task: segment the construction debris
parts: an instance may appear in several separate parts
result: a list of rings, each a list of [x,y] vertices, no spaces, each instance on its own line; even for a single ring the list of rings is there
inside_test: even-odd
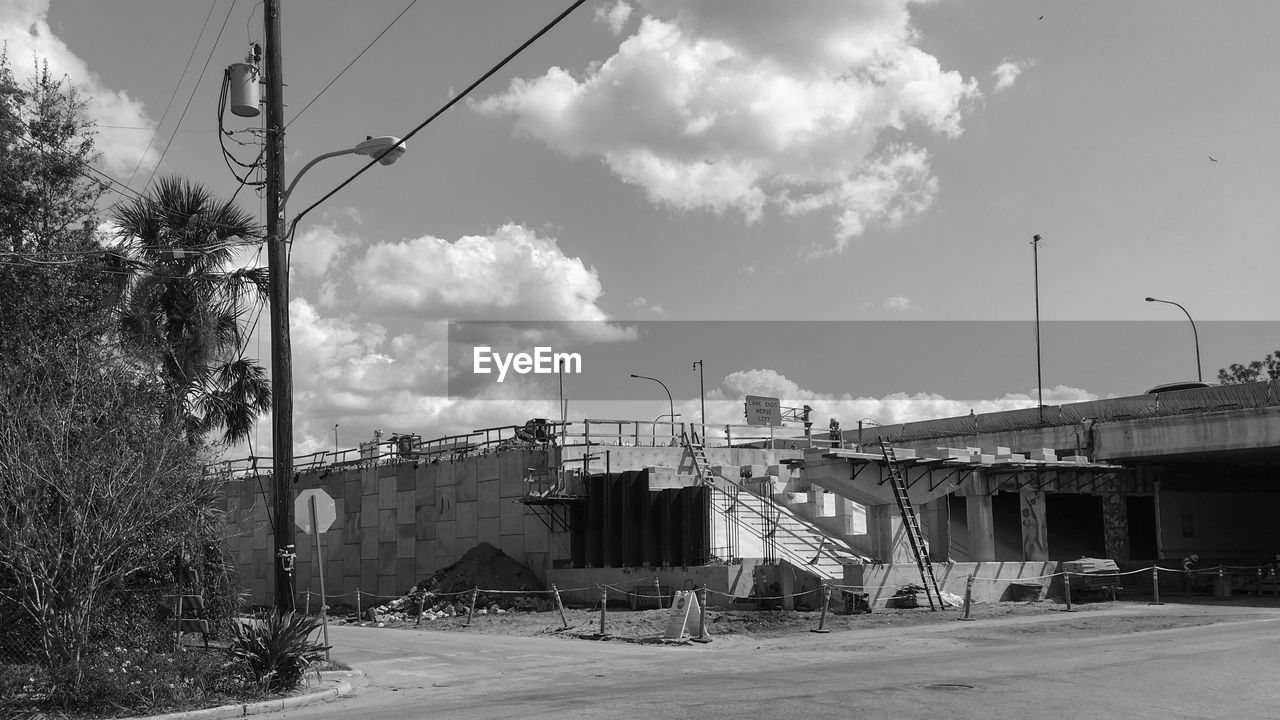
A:
[[[466,552],[456,563],[437,571],[408,590],[405,595],[391,602],[367,609],[363,619],[378,622],[403,622],[418,619],[419,607],[424,621],[468,615],[472,589],[478,589],[473,615],[503,614],[512,611],[548,611],[554,608],[554,600],[541,593],[543,589],[531,570],[487,542],[482,542]]]

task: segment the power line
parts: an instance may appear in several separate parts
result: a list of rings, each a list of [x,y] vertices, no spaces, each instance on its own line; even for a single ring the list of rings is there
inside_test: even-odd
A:
[[[403,137],[394,147],[401,147],[408,140],[466,96],[486,80],[504,67],[513,59],[557,25],[577,8],[586,2],[586,0],[576,0],[569,7],[452,99]],[[340,191],[380,161],[374,158],[343,182],[298,214],[291,223],[287,234],[292,234],[292,229],[303,216]]]
[[[127,182],[131,183],[150,149],[152,144],[170,109],[183,80],[186,75],[199,43],[203,36],[209,20],[218,0],[212,0],[209,10],[193,45],[187,61],[173,90],[160,119],[152,130],[151,135]],[[135,129],[133,128],[120,128],[124,129]]]
[[[286,128],[299,118],[313,104],[339,79],[401,18],[418,0],[411,0],[407,6],[362,50],[314,97],[290,120],[285,124]]]
[[[212,45],[201,72],[193,86],[190,96],[165,147],[150,174],[144,188],[150,185],[168,150],[172,145],[175,137],[199,87],[199,79],[203,78],[236,4],[236,0],[232,0],[219,32]]]

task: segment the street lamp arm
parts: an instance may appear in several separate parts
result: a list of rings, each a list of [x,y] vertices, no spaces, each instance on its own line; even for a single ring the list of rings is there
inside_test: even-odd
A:
[[[647,379],[656,382],[661,385],[668,396],[670,412],[673,418],[673,435],[674,433],[674,419],[675,415],[674,410],[674,405],[672,396],[666,385],[662,381],[652,377],[640,375],[632,373],[629,377],[643,379]]]
[[[1197,382],[1204,382],[1204,373],[1201,369],[1201,361],[1199,361],[1199,332],[1196,328],[1196,321],[1188,311],[1179,302],[1175,302],[1171,300],[1161,300],[1156,297],[1147,297],[1147,302],[1164,302],[1165,305],[1174,305],[1186,315],[1188,321],[1192,326],[1192,337],[1196,344],[1196,378]]]
[[[355,148],[351,148],[322,154],[313,159],[304,166],[294,177],[282,196],[282,203],[287,201],[298,182],[305,173],[312,167],[323,160],[339,156],[350,154],[354,154],[357,152]]]

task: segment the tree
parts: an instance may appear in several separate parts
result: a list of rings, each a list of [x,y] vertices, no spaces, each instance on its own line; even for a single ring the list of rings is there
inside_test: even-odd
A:
[[[1260,360],[1256,360],[1244,365],[1237,363],[1231,364],[1228,368],[1220,369],[1218,373],[1218,379],[1221,384],[1235,384],[1265,380],[1273,380],[1280,379],[1280,349],[1270,353]]]
[[[166,389],[155,381],[130,371],[107,346],[49,341],[27,346],[27,363],[0,367],[0,577],[5,578],[4,599],[21,607],[38,628],[41,660],[72,691],[79,686],[85,653],[91,650],[98,609],[139,574],[161,572],[181,548],[218,536],[214,510],[218,485],[202,475],[198,450],[155,408],[167,402]]]
[[[237,251],[262,235],[254,219],[230,202],[220,202],[202,186],[174,177],[162,177],[145,196],[118,206],[113,215],[120,239],[126,243],[131,257],[149,268],[132,277],[120,301],[122,340],[130,350],[159,370],[174,401],[172,411],[182,418],[192,440],[219,429],[227,445],[249,437],[258,415],[270,409],[270,392],[266,372],[257,361],[243,356],[245,336],[241,329],[255,301],[267,298],[268,276],[265,268],[229,269]]]
[[[96,224],[95,204],[105,189],[86,169],[96,157],[91,124],[83,120],[83,104],[67,82],[53,78],[46,64],[38,63],[31,79],[25,85],[16,81],[6,52],[0,49],[0,358],[13,358],[25,342],[70,331],[101,335],[110,322],[104,317],[116,288],[115,275],[102,271],[120,269],[95,241],[91,233]],[[86,315],[98,315],[94,322],[83,322]]]

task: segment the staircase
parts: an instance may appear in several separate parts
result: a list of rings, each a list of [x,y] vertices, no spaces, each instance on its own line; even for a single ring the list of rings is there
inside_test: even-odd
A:
[[[880,443],[883,456],[889,471],[889,479],[900,513],[912,553],[916,561],[931,611],[943,608],[939,588],[925,549],[924,540],[917,515],[908,495],[908,487],[893,450],[885,441],[881,439]]]
[[[727,546],[712,549],[722,561],[745,557],[762,557],[767,561],[785,560],[793,565],[805,568],[814,575],[829,581],[843,582],[843,564],[865,562],[848,544],[801,517],[790,509],[767,496],[771,489],[767,489],[761,494],[743,485],[738,478],[727,478],[709,464],[703,444],[695,434],[692,438],[684,437],[685,445],[693,460],[693,469],[699,483],[711,488],[711,512],[725,522]]]

